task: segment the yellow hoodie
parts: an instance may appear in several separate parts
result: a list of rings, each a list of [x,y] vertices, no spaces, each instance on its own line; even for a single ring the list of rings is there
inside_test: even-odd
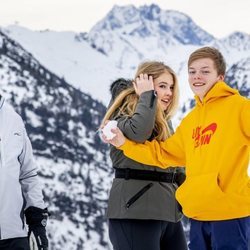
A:
[[[192,111],[183,119],[175,134],[170,138],[163,142],[153,141],[140,144],[127,140],[119,149],[123,150],[125,155],[139,162],[150,165],[166,168],[172,165],[185,165],[187,178],[185,182],[179,187],[176,193],[176,198],[182,206],[184,214],[188,217],[198,220],[205,221],[222,220],[245,217],[250,215],[250,179],[247,173],[249,163],[250,149],[250,100],[243,97],[236,91],[223,82],[217,82],[204,98],[202,102],[196,97],[196,105]]]

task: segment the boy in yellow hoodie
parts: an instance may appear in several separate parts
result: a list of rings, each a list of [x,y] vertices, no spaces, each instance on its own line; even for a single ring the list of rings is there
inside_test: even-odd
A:
[[[122,150],[125,155],[139,162],[146,164],[163,168],[174,165],[186,165],[186,180],[177,190],[176,197],[183,209],[184,214],[191,219],[190,246],[190,250],[231,250],[247,250],[250,233],[250,179],[247,172],[249,163],[250,147],[250,100],[241,96],[237,90],[230,88],[224,81],[226,66],[223,56],[216,48],[204,47],[193,52],[189,57],[188,64],[189,84],[195,95],[196,105],[182,121],[175,134],[164,142],[160,142],[155,140],[141,144],[133,142],[125,138],[119,129],[112,130],[117,135],[113,140],[105,140]],[[153,85],[147,89],[143,86],[136,86],[146,91],[153,90]]]

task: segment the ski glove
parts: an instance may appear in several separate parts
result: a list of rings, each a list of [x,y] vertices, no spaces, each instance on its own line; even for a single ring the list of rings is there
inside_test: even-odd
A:
[[[46,233],[46,228],[47,221],[49,214],[47,208],[43,209],[42,209],[32,206],[25,210],[26,222],[27,223],[29,228],[28,233],[28,237],[30,246],[30,250],[48,250],[48,241]]]

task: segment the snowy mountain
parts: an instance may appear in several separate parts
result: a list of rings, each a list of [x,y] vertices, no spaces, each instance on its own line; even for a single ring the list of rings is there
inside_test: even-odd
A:
[[[181,12],[162,10],[156,4],[137,8],[132,5],[124,6],[116,6],[87,33],[43,31],[34,31],[18,26],[10,26],[2,29],[0,33],[0,68],[1,90],[8,100],[24,118],[28,132],[32,142],[36,159],[44,185],[44,193],[52,214],[49,225],[49,233],[51,240],[51,250],[107,250],[111,249],[107,234],[107,227],[104,215],[112,176],[108,154],[107,146],[100,141],[97,131],[110,97],[109,90],[110,83],[118,77],[132,78],[138,63],[144,60],[161,60],[168,64],[178,73],[181,92],[181,103],[179,111],[174,121],[175,125],[195,105],[187,81],[187,67],[186,62],[189,54],[194,50],[205,45],[214,46],[220,49],[224,55],[228,64],[227,81],[234,87],[238,88],[243,95],[250,97],[250,34],[235,32],[224,38],[219,40],[212,36],[193,22],[191,18]]]
[[[108,189],[111,179],[111,170],[108,165],[109,161],[108,156],[107,146],[100,141],[97,131],[106,108],[99,102],[71,86],[39,63],[30,53],[26,51],[18,44],[0,31],[0,68],[1,92],[15,108],[25,121],[27,130],[32,143],[37,164],[40,169],[40,175],[43,181],[45,198],[51,213],[48,231],[51,239],[51,250],[72,249],[108,249],[105,219],[104,215],[106,206]]]
[[[181,92],[181,99],[183,103],[191,97],[192,93],[187,87],[187,75],[186,62],[189,54],[200,46],[209,45],[217,47],[222,51],[225,56],[229,66],[235,63],[241,59],[250,55],[250,44],[249,37],[250,35],[238,32],[233,33],[228,37],[218,40],[205,31],[193,22],[191,18],[184,14],[176,11],[171,11],[161,10],[157,5],[153,4],[149,6],[144,6],[137,8],[132,5],[124,6],[114,6],[110,12],[91,29],[89,33],[57,32],[47,30],[43,31],[32,31],[19,26],[10,26],[4,29],[4,32],[17,41],[44,65],[71,84],[105,104],[107,104],[110,98],[108,90],[110,83],[115,79],[119,77],[132,78],[138,63],[144,60],[160,60],[166,62],[178,73],[180,81],[181,88],[187,90]]]
[[[241,94],[249,98],[250,98],[250,81],[249,83],[250,77],[250,57],[240,60],[238,63],[232,65],[228,71],[227,73],[226,82],[230,83],[230,85],[234,88],[238,89]]]
[[[176,11],[169,11],[161,10],[158,5],[152,4],[153,5],[136,8],[132,5],[122,7],[118,6],[114,6],[112,10],[107,15],[107,16],[91,29],[88,35],[88,39],[93,47],[94,47],[105,54],[115,53],[116,43],[116,39],[123,40],[126,45],[132,50],[145,52],[145,46],[139,46],[142,44],[146,44],[148,40],[150,43],[162,41],[162,44],[158,44],[163,48],[169,45],[181,45],[179,44],[188,45],[203,45],[211,42],[214,38],[195,24],[189,16]],[[155,46],[157,49],[159,46]]]
[[[124,6],[114,6],[109,13],[92,28],[89,33],[57,32],[47,30],[43,31],[32,31],[19,26],[10,26],[4,29],[4,32],[17,41],[36,58],[53,72],[62,77],[69,83],[102,102],[107,105],[110,97],[108,90],[110,83],[115,79],[119,77],[132,78],[138,63],[144,60],[160,60],[166,62],[178,73],[181,87],[181,89],[188,89],[181,92],[181,99],[183,103],[193,95],[187,86],[187,75],[186,62],[189,54],[194,50],[202,46],[209,45],[219,48],[223,53],[228,63],[229,67],[241,59],[250,55],[250,35],[238,32],[233,33],[229,36],[223,39],[218,40],[194,23],[191,18],[184,14],[176,11],[169,11],[160,9],[157,5],[153,4],[148,6],[144,6],[137,8],[132,5]]]
[[[107,103],[109,98],[108,86],[110,85],[111,81],[120,76],[120,72],[113,66],[114,64],[110,59],[90,46],[89,43],[84,40],[84,34],[79,34],[72,32],[56,32],[47,30],[38,32],[30,30],[26,28],[18,26],[11,26],[4,30],[4,33],[17,41],[37,59],[50,70],[62,78],[64,78],[67,82],[86,93],[91,94],[93,98]]]
[[[211,45],[217,48],[222,52],[225,57],[229,68],[234,64],[241,60],[242,58],[246,58],[250,56],[250,34],[248,34],[241,32],[234,32],[227,37],[219,40],[214,41]]]

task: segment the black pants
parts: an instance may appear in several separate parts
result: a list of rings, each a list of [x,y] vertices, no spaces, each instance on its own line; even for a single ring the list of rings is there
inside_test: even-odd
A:
[[[15,238],[3,240],[0,240],[0,250],[30,250],[28,239],[27,237],[23,238]]]
[[[157,220],[141,220],[119,219],[109,219],[109,236],[114,249],[115,250],[188,250],[183,229],[181,222],[175,223]]]

